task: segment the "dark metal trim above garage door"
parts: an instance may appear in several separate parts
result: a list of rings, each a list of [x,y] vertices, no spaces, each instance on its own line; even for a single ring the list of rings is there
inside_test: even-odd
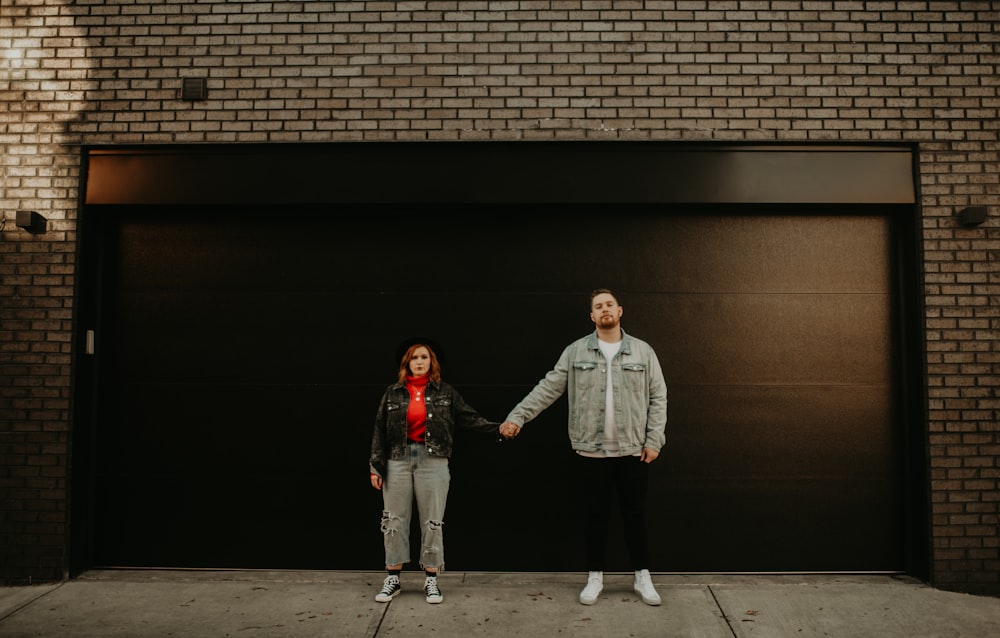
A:
[[[89,148],[85,200],[88,205],[117,204],[224,204],[423,203],[532,203],[869,204],[914,204],[913,148],[899,145],[726,145],[714,146],[653,142],[518,142],[510,143],[348,143],[316,145],[237,145],[202,147]]]

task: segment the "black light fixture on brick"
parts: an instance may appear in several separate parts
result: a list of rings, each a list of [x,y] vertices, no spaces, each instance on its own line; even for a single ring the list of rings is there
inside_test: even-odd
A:
[[[207,83],[205,78],[184,78],[182,86],[182,100],[187,101],[201,101],[207,99]]]
[[[16,211],[16,225],[30,233],[34,234],[47,232],[47,221],[44,216],[34,211]]]
[[[973,226],[978,225],[984,222],[987,215],[987,211],[985,206],[970,206],[964,208],[957,213],[957,216],[961,224],[965,226]]]

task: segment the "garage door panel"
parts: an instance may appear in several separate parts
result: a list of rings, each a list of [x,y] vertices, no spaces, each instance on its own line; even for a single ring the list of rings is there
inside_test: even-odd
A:
[[[786,215],[748,216],[699,214],[682,216],[678,221],[662,220],[652,223],[642,220],[629,239],[645,244],[656,260],[648,269],[650,289],[705,293],[752,293],[801,292],[821,293],[882,292],[888,288],[888,226],[885,218],[872,216],[829,217]]]
[[[653,495],[663,513],[652,524],[653,546],[660,547],[658,564],[671,571],[732,571],[735,564],[745,571],[892,571],[902,563],[901,531],[898,526],[899,511],[885,507],[897,490],[894,482],[877,479],[840,477],[834,482],[826,479],[764,480],[725,481],[706,474],[700,477],[671,480],[663,491]],[[701,547],[703,551],[691,552],[692,547]]]
[[[374,348],[383,347],[386,333],[397,329],[393,315],[350,295],[313,295],[268,291],[253,293],[224,290],[156,290],[125,293],[120,302],[120,338],[133,347],[118,351],[122,366],[130,370],[132,379],[173,381],[322,382],[360,375],[369,378],[386,370],[387,360],[376,355],[356,358],[353,368],[331,365],[331,354],[343,340],[346,322],[356,322],[349,330],[353,343],[372,343]],[[364,321],[358,321],[358,307],[366,303]]]
[[[334,289],[360,293],[383,292],[404,294],[413,290],[412,278],[404,275],[411,251],[425,250],[426,277],[439,291],[483,293],[577,291],[581,281],[625,283],[638,290],[718,292],[869,292],[887,289],[889,224],[882,216],[858,215],[819,218],[808,214],[746,217],[633,207],[595,209],[578,207],[492,211],[487,209],[450,205],[444,207],[388,210],[349,206],[283,210],[251,208],[173,209],[145,212],[140,224],[133,220],[120,230],[122,284],[125,289],[149,287],[307,291]]]
[[[377,499],[369,499],[346,511],[338,507],[338,500],[332,496],[329,483],[310,476],[260,473],[205,476],[192,469],[182,474],[123,474],[105,488],[107,503],[144,503],[144,507],[114,508],[104,512],[105,524],[98,547],[103,564],[124,566],[254,568],[345,569],[371,568],[370,556],[379,556],[383,547],[378,529],[381,506]],[[345,553],[336,539],[352,537],[351,551]],[[356,528],[364,533],[345,533],[345,527]]]
[[[326,482],[355,477],[367,467],[367,452],[370,445],[375,408],[385,386],[359,385],[349,387],[280,385],[134,384],[121,385],[119,418],[115,429],[106,432],[109,449],[108,465],[127,473],[224,475],[264,473],[283,473],[303,476],[320,475]],[[351,464],[336,461],[346,456],[357,460]]]
[[[393,381],[398,362],[396,345],[415,335],[428,336],[443,348],[448,379],[465,382],[533,382],[554,364],[564,344],[592,330],[587,314],[585,293],[546,296],[522,294],[460,294],[429,290],[392,294],[379,294],[333,291],[304,294],[275,291],[247,292],[162,289],[124,292],[119,302],[119,327],[115,336],[132,346],[118,350],[119,363],[132,380],[171,382],[356,383],[357,378]],[[523,339],[516,332],[495,330],[499,317],[514,314],[513,322],[532,322],[532,340],[540,343],[525,349]],[[349,365],[336,364],[336,353],[341,350],[353,357]]]
[[[892,443],[891,430],[884,426],[893,416],[884,398],[888,388],[877,386],[708,386],[673,385],[670,389],[668,444],[664,452],[668,472],[675,478],[701,473],[716,479],[724,477],[734,483],[771,476],[777,481],[814,480],[823,479],[833,483],[850,477],[887,480],[897,474],[897,469],[884,452]]]
[[[659,353],[668,378],[693,383],[734,384],[887,384],[891,377],[891,344],[887,337],[890,320],[890,298],[885,294],[774,294],[749,295],[644,295],[636,303],[641,310],[634,320],[626,307],[623,326],[638,335],[647,335]]]
[[[395,344],[416,333],[436,338],[448,352],[450,374],[481,369],[484,356],[493,360],[518,342],[516,335],[488,335],[498,316],[508,313],[537,316],[531,324],[543,347],[524,351],[529,360],[517,360],[517,368],[539,370],[554,363],[562,345],[592,329],[578,294],[540,298],[526,295],[458,295],[429,291],[416,295],[298,294],[293,293],[165,292],[126,295],[122,301],[122,339],[140,345],[122,352],[123,363],[137,378],[184,379],[196,378],[334,381],[343,370],[329,364],[344,322],[355,321],[350,330],[354,341],[370,344],[373,356],[358,359],[362,374],[376,377],[395,362]],[[890,320],[889,298],[885,294],[829,295],[721,295],[629,294],[623,324],[627,330],[650,341],[660,354],[669,377],[682,373],[687,380],[714,382],[886,383],[891,374],[887,330]],[[403,322],[397,317],[401,306],[411,309],[415,319]],[[575,315],[575,322],[560,319]],[[364,312],[363,322],[353,318]]]
[[[615,268],[632,269],[634,261],[577,260],[579,254],[597,255],[608,246],[608,233],[601,227],[593,227],[594,217],[585,211],[574,211],[573,242],[567,241],[567,226],[557,218],[520,212],[488,213],[461,207],[388,211],[363,207],[338,207],[289,212],[243,208],[198,210],[170,209],[129,221],[120,233],[122,282],[125,289],[155,287],[219,290],[343,291],[356,293],[411,294],[419,284],[454,293],[548,291],[575,286],[580,277],[616,277]]]

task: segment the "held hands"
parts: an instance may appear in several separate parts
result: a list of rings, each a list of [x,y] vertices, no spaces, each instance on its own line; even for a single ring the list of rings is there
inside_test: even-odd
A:
[[[519,433],[522,426],[506,420],[499,428],[499,433],[504,437],[508,439],[516,437]]]

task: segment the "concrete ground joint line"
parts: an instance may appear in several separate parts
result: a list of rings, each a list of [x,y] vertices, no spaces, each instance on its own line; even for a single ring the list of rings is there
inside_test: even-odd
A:
[[[381,606],[380,612],[375,614],[369,624],[365,634],[365,638],[375,638],[378,634],[393,601],[391,600]]]
[[[730,630],[732,636],[736,638],[737,636],[731,620],[726,614],[713,589],[711,585],[707,585],[708,590],[715,604],[727,626]]]
[[[0,617],[0,622],[1,622],[15,615],[21,610],[37,601],[62,587],[66,581],[62,581],[46,591],[42,592],[19,605]]]

